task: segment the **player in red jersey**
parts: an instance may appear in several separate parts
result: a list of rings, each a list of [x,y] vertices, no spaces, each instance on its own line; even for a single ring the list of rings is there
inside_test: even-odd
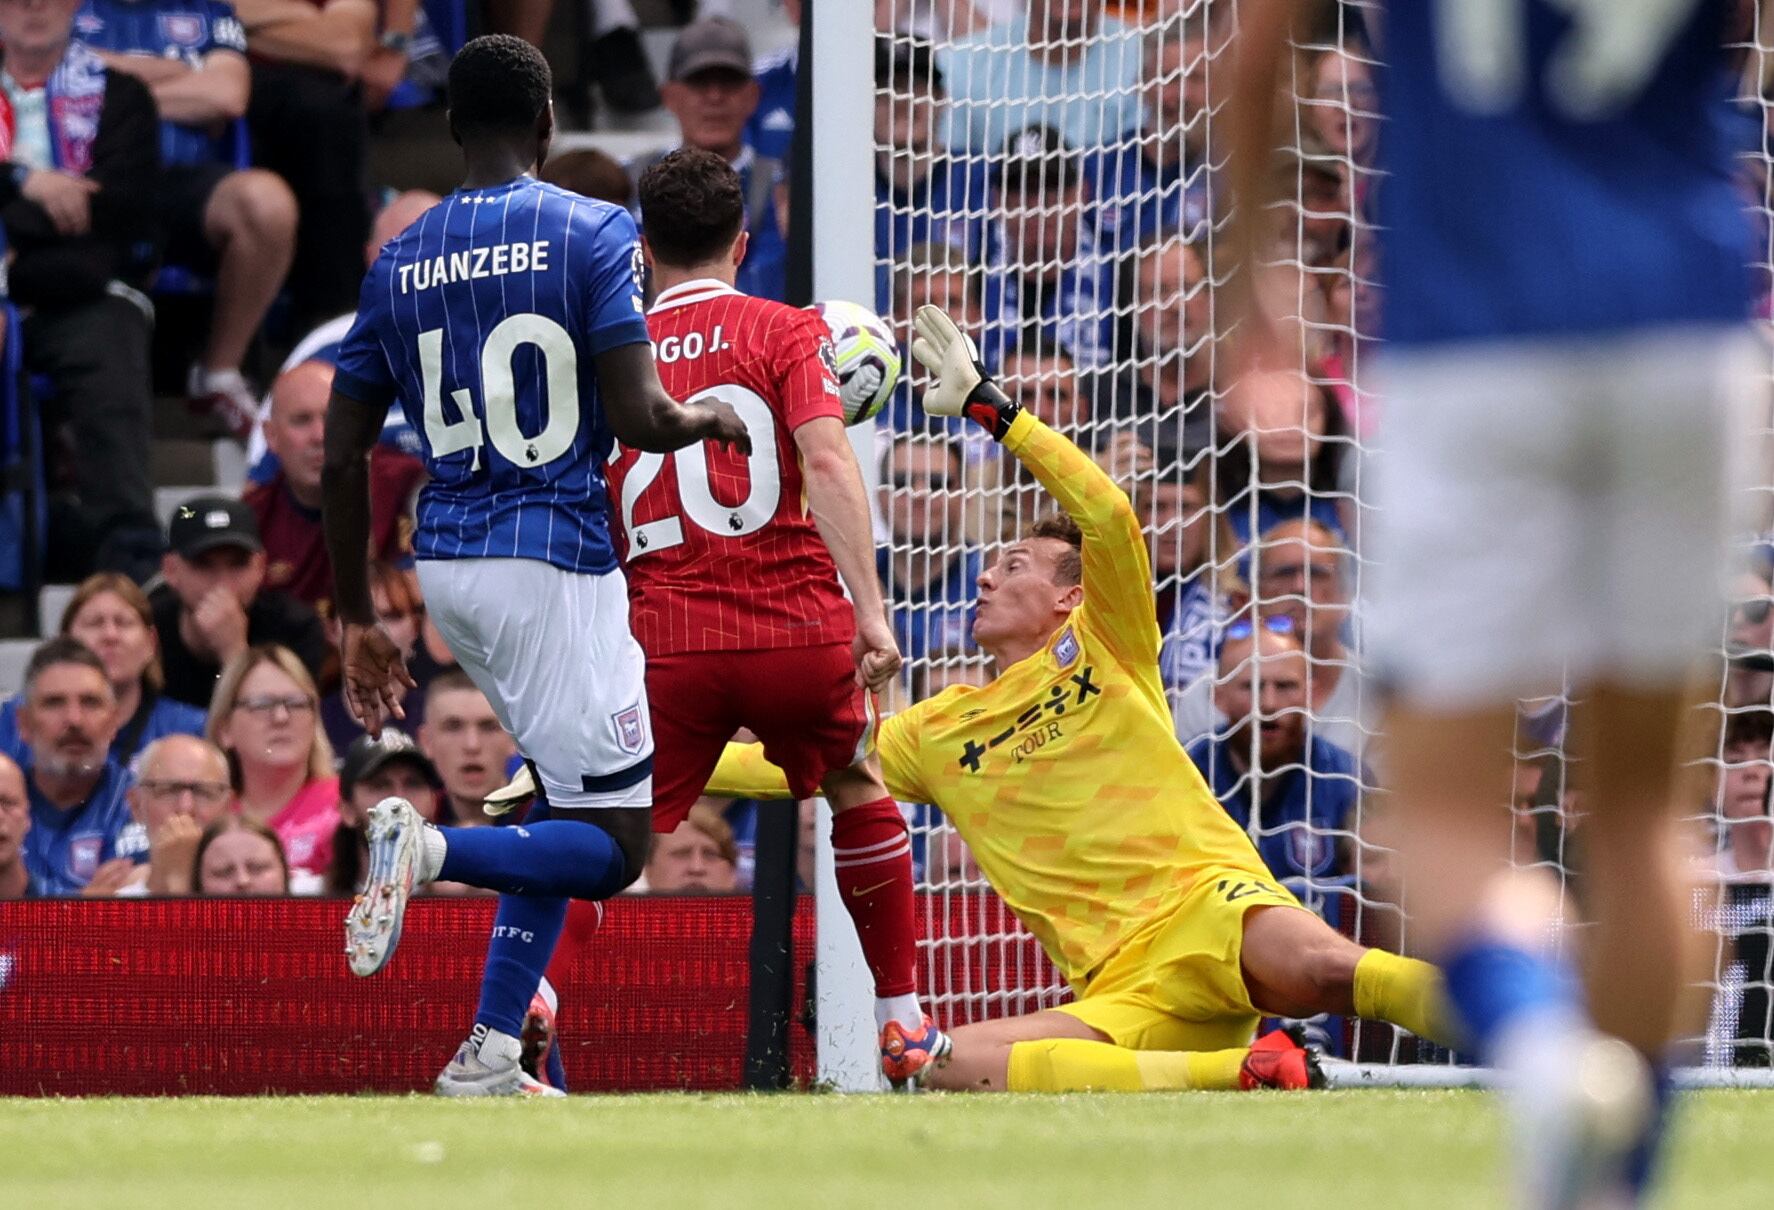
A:
[[[737,410],[751,435],[752,453],[746,456],[703,445],[668,455],[621,449],[608,469],[629,590],[632,629],[647,655],[647,684],[655,740],[654,829],[669,833],[685,818],[737,729],[750,729],[785,773],[797,798],[823,790],[834,811],[832,834],[838,882],[875,981],[884,1070],[896,1086],[915,1086],[923,1067],[946,1052],[948,1042],[923,1013],[914,991],[915,928],[910,840],[904,818],[884,787],[872,749],[873,693],[899,672],[900,658],[877,583],[867,492],[846,434],[831,342],[822,319],[807,311],[740,294],[733,285],[747,246],[740,179],[720,156],[685,148],[658,161],[639,180],[644,244],[658,294],[647,319],[662,384],[678,400],[720,398]]]

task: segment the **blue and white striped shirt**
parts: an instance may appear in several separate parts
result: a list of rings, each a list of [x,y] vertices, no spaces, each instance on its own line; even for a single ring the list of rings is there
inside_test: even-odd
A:
[[[414,550],[418,559],[528,557],[571,571],[601,575],[615,568],[603,467],[614,445],[597,382],[595,357],[611,348],[648,340],[641,291],[643,264],[634,222],[625,210],[525,177],[495,187],[455,192],[386,246],[364,281],[356,321],[339,351],[335,390],[370,407],[398,401],[420,438],[431,479],[420,496]]]

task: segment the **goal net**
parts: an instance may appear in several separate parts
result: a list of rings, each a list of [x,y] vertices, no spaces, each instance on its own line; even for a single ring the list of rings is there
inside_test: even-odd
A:
[[[1218,291],[1227,274],[1215,247],[1228,215],[1224,121],[1235,0],[885,0],[876,48],[874,143],[876,173],[875,306],[906,335],[917,306],[935,302],[981,336],[984,356],[1022,407],[1072,435],[1126,486],[1150,537],[1165,684],[1181,741],[1275,872],[1337,928],[1366,943],[1411,949],[1372,765],[1379,739],[1377,694],[1361,677],[1364,482],[1378,405],[1367,388],[1375,345],[1375,231],[1368,220],[1378,122],[1368,5],[1327,3],[1285,69],[1268,289],[1290,321],[1313,396],[1296,415],[1243,415],[1227,397]],[[1692,810],[1708,885],[1694,912],[1719,939],[1703,979],[1712,1005],[1693,1061],[1716,1065],[1769,1065],[1771,1021],[1770,700],[1774,695],[1769,544],[1746,541],[1701,723],[1712,756],[1695,768]],[[1040,489],[990,442],[920,412],[915,384],[905,384],[878,434],[887,586],[908,660],[902,704],[989,674],[968,633],[975,576],[996,545],[1048,510]],[[912,809],[927,927],[921,974],[939,1019],[949,1024],[1052,1006],[1068,994],[1034,942],[997,900],[939,811]],[[1564,755],[1572,701],[1562,696],[1521,703],[1509,845],[1518,864],[1543,864],[1573,886],[1582,821],[1581,780]],[[1251,631],[1291,633],[1307,651],[1301,683],[1264,689],[1284,723],[1279,738],[1252,724]],[[1387,1026],[1330,1019],[1314,1023],[1331,1054],[1374,1062],[1446,1061],[1450,1057]],[[1747,18],[1736,36],[1745,66],[1745,120],[1758,123],[1774,90]],[[1767,154],[1743,162],[1746,203],[1766,226],[1771,210]]]

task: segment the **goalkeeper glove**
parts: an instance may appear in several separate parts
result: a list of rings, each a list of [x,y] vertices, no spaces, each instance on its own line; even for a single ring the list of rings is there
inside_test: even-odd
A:
[[[943,416],[967,416],[991,432],[995,439],[1002,440],[1021,409],[1000,390],[981,363],[977,346],[942,309],[927,304],[919,309],[913,322],[917,334],[912,345],[913,355],[926,370],[937,376],[938,382],[924,393],[923,406],[929,414]]]

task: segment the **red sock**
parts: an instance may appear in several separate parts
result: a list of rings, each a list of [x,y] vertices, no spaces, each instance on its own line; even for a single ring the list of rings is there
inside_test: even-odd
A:
[[[916,933],[911,848],[907,825],[894,799],[884,798],[834,813],[832,831],[836,878],[843,900],[854,922],[866,960],[873,974],[877,998],[915,993]]]
[[[558,994],[564,990],[568,973],[574,960],[602,924],[605,906],[600,902],[585,900],[570,900],[564,927],[546,971],[546,977]]]

